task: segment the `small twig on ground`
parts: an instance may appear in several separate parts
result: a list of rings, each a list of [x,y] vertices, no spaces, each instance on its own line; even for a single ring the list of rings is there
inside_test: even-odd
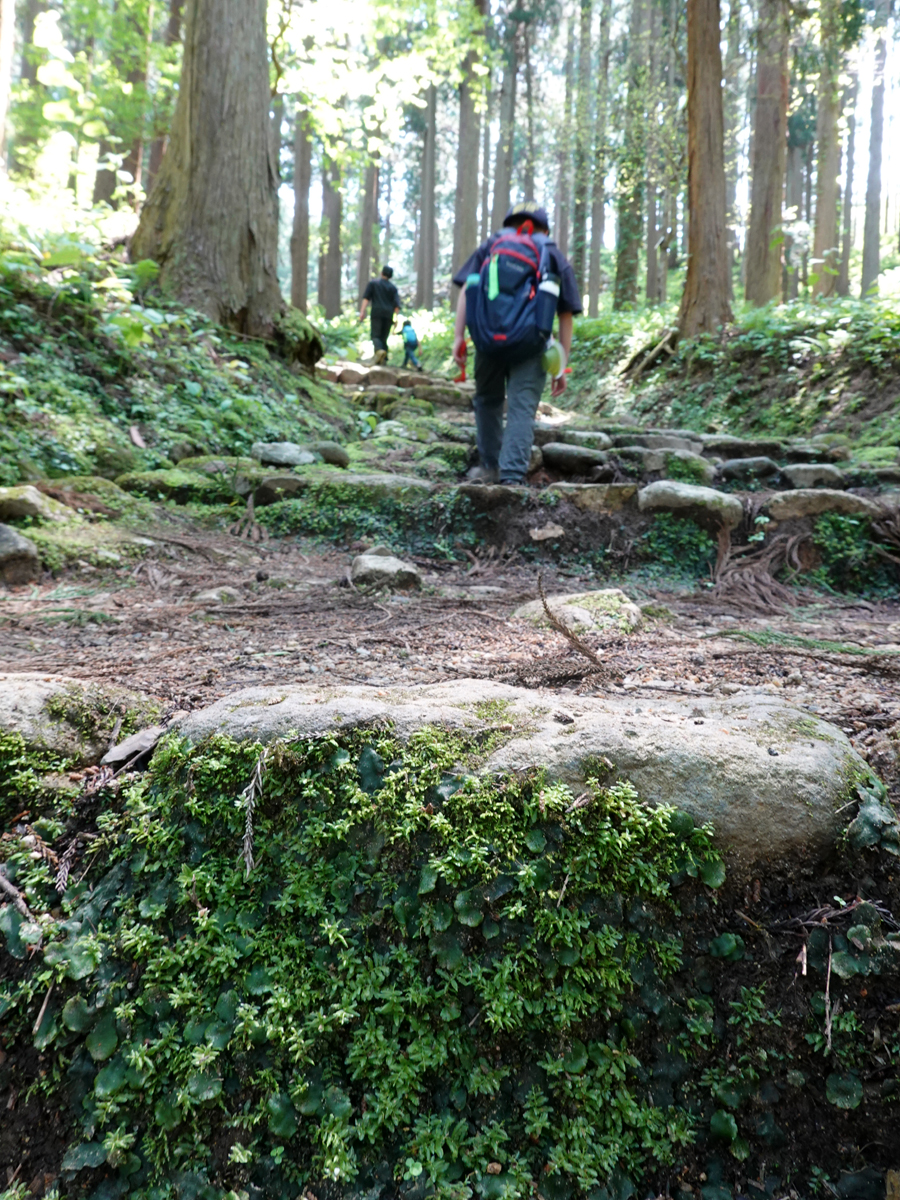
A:
[[[28,907],[21,892],[8,880],[2,870],[0,870],[0,889],[10,897],[14,906],[21,915],[25,917],[30,921],[34,922],[35,918]]]
[[[824,997],[826,1049],[829,1054],[832,1048],[832,1027],[833,1019],[839,1009],[839,1001],[832,1010],[830,999],[830,984],[832,965],[832,944],[830,936],[825,991]]]
[[[31,1035],[36,1036],[47,1009],[55,984],[51,983],[43,1002],[33,1027]]]
[[[241,794],[244,798],[246,811],[245,828],[242,844],[242,855],[244,860],[246,873],[245,878],[249,878],[255,864],[253,854],[254,832],[253,818],[257,798],[262,794],[268,748],[264,748],[257,759],[250,781]]]
[[[559,616],[552,611],[546,598],[543,587],[543,572],[539,572],[537,581],[539,594],[547,618],[552,627],[563,635],[576,650],[587,658],[605,675],[607,671],[606,665],[587,644],[580,639]]]

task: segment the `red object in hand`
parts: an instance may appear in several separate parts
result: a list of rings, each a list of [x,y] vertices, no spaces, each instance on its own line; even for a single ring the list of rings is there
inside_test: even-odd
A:
[[[460,371],[460,374],[454,378],[453,383],[459,383],[466,382],[466,368],[463,366]]]
[[[564,374],[571,374],[572,372],[572,368],[567,366],[564,370]]]

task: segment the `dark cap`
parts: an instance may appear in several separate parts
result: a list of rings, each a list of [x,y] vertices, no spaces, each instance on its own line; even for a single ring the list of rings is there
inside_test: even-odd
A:
[[[535,224],[549,230],[549,219],[546,210],[533,200],[527,200],[512,205],[504,218],[503,225],[508,226],[518,225],[523,219],[531,219]]]
[[[393,268],[385,264],[382,268],[381,273],[383,277],[390,279],[393,275]]]

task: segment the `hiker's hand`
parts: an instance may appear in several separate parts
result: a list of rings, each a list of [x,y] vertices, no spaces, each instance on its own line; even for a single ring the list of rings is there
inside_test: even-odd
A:
[[[564,374],[558,377],[554,377],[551,382],[551,398],[555,399],[559,397],[565,392],[567,385],[567,376]]]
[[[463,336],[455,339],[453,353],[453,358],[459,367],[465,367],[467,358],[467,345],[465,337]]]

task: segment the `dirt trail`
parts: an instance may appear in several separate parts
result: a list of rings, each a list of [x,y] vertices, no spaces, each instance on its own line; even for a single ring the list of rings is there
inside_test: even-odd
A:
[[[107,572],[86,568],[45,586],[11,589],[0,600],[0,670],[55,673],[115,681],[168,700],[171,710],[198,707],[246,685],[359,683],[377,687],[475,677],[556,688],[573,696],[603,692],[634,695],[636,707],[669,692],[691,695],[764,688],[837,723],[890,783],[900,772],[900,662],[832,654],[823,657],[783,647],[767,649],[725,636],[729,631],[771,629],[823,640],[854,643],[872,650],[900,649],[900,603],[822,603],[763,617],[712,603],[704,596],[624,584],[638,601],[652,606],[641,630],[629,636],[586,634],[585,639],[609,667],[606,678],[557,631],[537,629],[509,615],[518,605],[537,596],[537,568],[518,559],[457,564],[416,558],[425,578],[421,594],[364,595],[349,585],[350,551],[279,541],[251,547],[228,536],[193,533],[173,543],[157,533],[157,549],[137,566]],[[548,594],[604,586],[590,579],[546,567],[543,581]],[[200,590],[232,588],[227,603],[192,599]]]

